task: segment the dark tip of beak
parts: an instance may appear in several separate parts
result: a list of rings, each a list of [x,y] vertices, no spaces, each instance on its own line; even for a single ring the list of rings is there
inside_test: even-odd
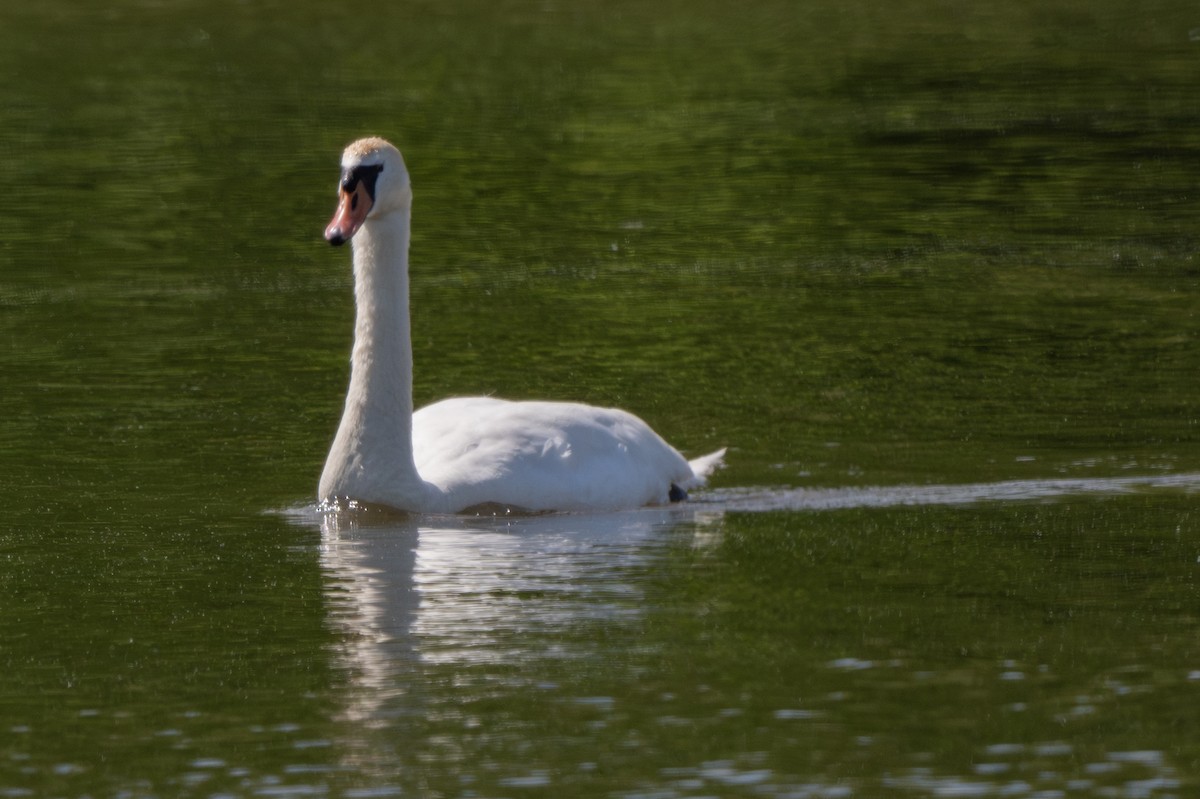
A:
[[[331,245],[336,247],[344,244],[346,240],[340,232],[333,232],[326,235],[326,239]]]

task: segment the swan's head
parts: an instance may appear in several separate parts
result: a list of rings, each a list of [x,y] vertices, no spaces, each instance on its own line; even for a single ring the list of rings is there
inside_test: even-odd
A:
[[[335,214],[325,231],[325,239],[335,246],[350,240],[366,221],[395,211],[409,208],[411,204],[411,189],[408,175],[402,156],[396,147],[381,138],[372,137],[358,140],[347,147],[341,161],[342,171],[338,187],[339,200]]]

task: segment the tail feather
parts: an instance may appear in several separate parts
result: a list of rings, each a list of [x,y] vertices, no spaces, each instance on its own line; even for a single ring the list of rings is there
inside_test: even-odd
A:
[[[704,485],[711,474],[716,470],[724,465],[723,460],[727,448],[722,448],[716,451],[689,461],[689,465],[693,474],[691,478],[678,483],[679,487],[685,490]]]

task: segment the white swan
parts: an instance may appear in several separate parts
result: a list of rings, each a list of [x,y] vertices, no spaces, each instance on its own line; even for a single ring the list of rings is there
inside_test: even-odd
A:
[[[321,501],[353,500],[414,513],[454,513],[482,506],[498,506],[527,511],[613,510],[680,500],[721,464],[724,449],[688,462],[640,419],[625,411],[558,402],[512,402],[486,397],[446,399],[413,413],[408,263],[412,191],[403,158],[396,148],[380,138],[365,138],[350,145],[343,154],[338,207],[324,235],[335,246],[352,239],[356,302],[356,321],[350,382],[340,425],[325,464],[318,489]]]

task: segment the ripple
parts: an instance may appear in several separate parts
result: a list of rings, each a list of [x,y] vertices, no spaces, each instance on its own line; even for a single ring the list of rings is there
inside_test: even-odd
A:
[[[1037,745],[1034,750],[1037,755],[1044,757],[1058,757],[1067,756],[1073,753],[1073,748],[1069,743],[1057,742],[1049,742]]]
[[[548,772],[542,771],[535,771],[528,775],[515,777],[502,778],[498,782],[502,787],[521,788],[529,788],[546,787],[550,785],[551,781]]]
[[[1024,744],[1012,743],[1000,743],[987,746],[984,750],[987,754],[994,756],[1003,756],[1016,755],[1022,753],[1025,749]]]
[[[1125,784],[1125,795],[1134,799],[1146,799],[1161,790],[1166,791],[1177,789],[1182,784],[1179,780],[1167,777],[1156,777],[1151,779],[1130,781]]]
[[[976,763],[973,768],[976,774],[983,776],[1000,774],[1011,770],[1012,765],[1007,763]]]
[[[784,720],[809,719],[816,717],[817,713],[813,711],[797,709],[781,709],[775,711],[773,715],[775,719]]]
[[[1138,763],[1150,767],[1160,767],[1163,762],[1163,752],[1155,750],[1144,750],[1142,751],[1133,751],[1111,752],[1107,754],[1107,759],[1114,762],[1123,763]]]
[[[726,766],[716,766],[699,770],[699,775],[705,779],[732,786],[754,785],[766,782],[772,777],[773,772],[768,769],[759,769],[742,771]]]
[[[254,790],[254,795],[258,796],[277,797],[312,796],[328,795],[328,787],[321,785],[277,785],[258,788]]]
[[[961,505],[998,501],[1023,501],[1057,499],[1083,495],[1110,495],[1143,493],[1148,491],[1169,490],[1191,493],[1200,492],[1200,473],[1101,478],[1073,478],[1018,480],[967,484],[913,485],[842,488],[738,488],[718,489],[696,495],[693,503],[720,507],[725,511],[754,512],[842,509],[937,505]]]

